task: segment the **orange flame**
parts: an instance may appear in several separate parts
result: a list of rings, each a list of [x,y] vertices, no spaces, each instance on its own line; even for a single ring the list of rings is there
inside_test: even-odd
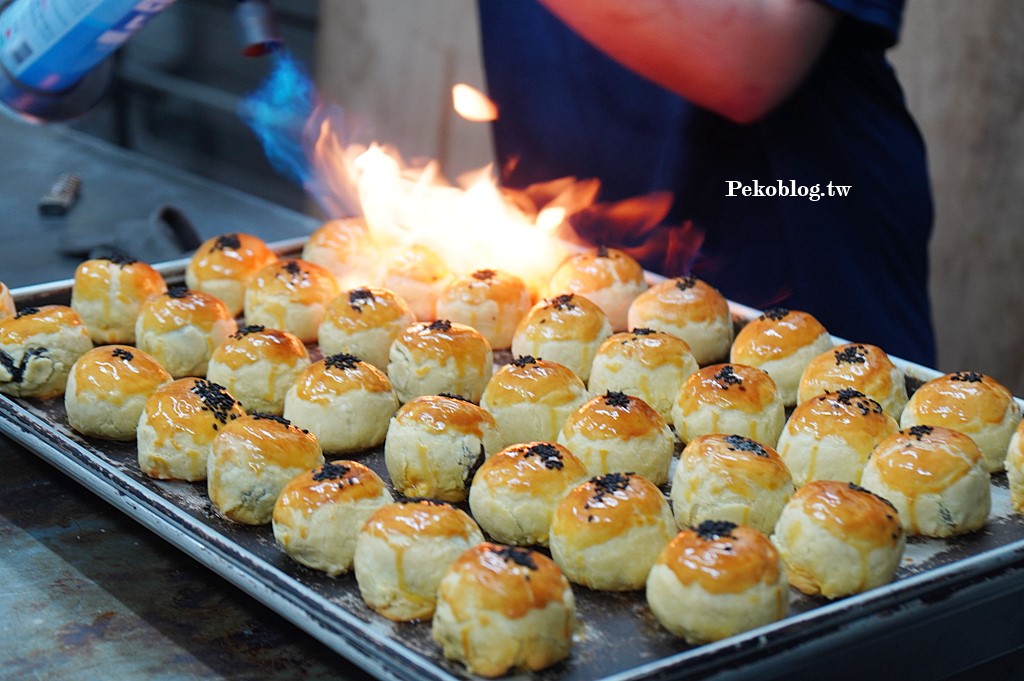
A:
[[[476,88],[464,83],[460,83],[453,86],[452,91],[453,109],[464,119],[471,122],[490,122],[498,119],[498,109],[494,102]]]

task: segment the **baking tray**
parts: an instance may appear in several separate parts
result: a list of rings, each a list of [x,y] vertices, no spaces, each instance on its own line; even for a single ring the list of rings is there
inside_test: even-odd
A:
[[[461,665],[444,659],[430,635],[430,622],[394,623],[374,613],[362,602],[353,574],[332,578],[291,561],[274,543],[270,526],[252,527],[231,523],[213,512],[203,483],[156,481],[139,473],[134,443],[114,443],[83,437],[68,426],[62,400],[23,400],[0,395],[0,430],[123,512],[375,676],[389,678],[440,680],[472,678]],[[832,602],[790,590],[791,615],[783,620],[709,645],[689,646],[660,627],[647,608],[642,591],[622,593],[598,592],[574,585],[580,624],[571,658],[530,677],[545,680],[695,678],[741,669],[816,637],[941,592],[1024,560],[1024,521],[1011,510],[1005,475],[996,475],[992,482],[993,507],[987,525],[981,531],[949,540],[911,538],[895,582],[872,591]],[[69,303],[71,279],[12,291],[18,306]],[[936,371],[896,359],[911,386],[939,375]],[[187,259],[156,265],[170,284],[182,280]],[[388,480],[381,449],[357,457]],[[296,253],[303,241],[297,239],[272,245],[281,254]],[[755,316],[758,311],[732,304],[737,323]]]

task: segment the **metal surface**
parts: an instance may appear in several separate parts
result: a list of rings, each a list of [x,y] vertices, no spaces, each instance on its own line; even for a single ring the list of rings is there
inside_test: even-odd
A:
[[[210,508],[204,484],[156,481],[139,473],[134,443],[110,443],[82,437],[68,427],[61,400],[17,400],[0,398],[0,429],[116,507],[374,675],[437,680],[468,677],[460,665],[444,660],[430,636],[429,623],[395,624],[375,614],[363,604],[352,574],[333,579],[293,563],[275,544],[269,528],[240,526],[221,519]],[[598,679],[691,678],[737,673],[746,667],[767,668],[774,657],[843,628],[884,625],[886,617],[915,600],[937,598],[983,576],[1019,563],[1024,557],[1024,522],[1011,511],[1004,477],[993,479],[993,510],[984,530],[950,540],[911,539],[895,583],[835,602],[809,598],[791,589],[792,616],[780,622],[706,646],[689,647],[660,627],[648,611],[642,592],[606,593],[575,587],[581,626],[571,660],[534,675],[541,680]],[[21,306],[69,299],[69,282],[14,292]],[[358,457],[388,480],[380,449]],[[923,380],[937,374],[924,368],[903,364]],[[163,266],[170,279],[180,262]]]

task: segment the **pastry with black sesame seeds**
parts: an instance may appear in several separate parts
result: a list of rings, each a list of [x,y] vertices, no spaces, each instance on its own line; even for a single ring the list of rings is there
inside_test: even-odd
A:
[[[807,364],[814,358],[832,347],[832,338],[823,325],[809,313],[781,308],[771,308],[742,327],[733,341],[730,352],[730,362],[753,366],[763,370],[773,378],[787,407],[796,406],[800,377]]]
[[[377,287],[360,287],[344,291],[329,303],[318,330],[318,343],[324,355],[343,353],[356,355],[387,374],[391,343],[416,321],[413,311],[402,298],[390,290]]]
[[[668,630],[693,645],[720,640],[781,619],[789,613],[789,591],[784,566],[778,552],[766,535],[755,529],[725,521],[708,520],[677,535],[663,551],[650,571],[646,584],[646,600],[656,619]]]
[[[484,537],[476,522],[465,512],[449,504],[431,500],[409,500],[385,505],[377,509],[362,526],[357,536],[353,565],[360,594],[368,606],[381,615],[395,621],[423,620],[432,616],[436,605],[438,585],[452,563],[466,550],[484,541]]]
[[[432,622],[432,637],[441,647],[445,657],[462,662],[469,673],[487,677],[496,677],[515,671],[540,671],[570,656],[577,623],[575,601],[571,586],[552,560],[537,551],[485,542],[469,549],[457,558],[440,582],[436,609]]]
[[[279,259],[260,237],[245,233],[235,232],[218,235],[203,242],[190,259],[185,271],[185,283],[188,288],[210,294],[222,300],[232,316],[238,316],[243,308],[245,290],[257,272]]]
[[[587,401],[567,417],[556,440],[575,454],[583,463],[591,476],[614,472],[633,471],[659,486],[669,481],[669,470],[675,447],[675,438],[665,419],[654,409],[641,399],[621,392],[609,391]]]
[[[339,354],[329,356],[312,364],[301,373],[285,395],[284,416],[298,426],[310,430],[316,437],[326,454],[350,454],[367,450],[384,443],[390,419],[398,408],[399,404],[388,377],[380,370],[352,355]]]
[[[706,367],[690,375],[679,391],[672,409],[673,424],[681,441],[685,444],[701,435],[716,433],[739,434],[775,448],[785,423],[785,408],[773,379],[765,372],[756,368],[738,364],[718,364]]]
[[[655,285],[636,298],[629,310],[628,320],[629,328],[649,328],[674,335],[686,341],[700,366],[723,361],[728,358],[734,332],[732,319],[727,300],[719,291],[696,277],[686,276],[667,280]]]
[[[167,292],[167,286],[161,274],[148,264],[133,259],[112,257],[85,260],[76,267],[72,286],[70,306],[81,316],[95,344],[134,344],[136,340],[135,327],[141,306],[148,298]]]
[[[123,345],[105,345],[89,350],[76,361],[70,371],[64,397],[65,409],[69,424],[74,430],[88,436],[117,441],[130,441],[135,439],[139,420],[147,400],[156,389],[172,380],[171,375],[152,357],[139,349]]]
[[[455,395],[419,396],[400,407],[389,423],[384,446],[384,460],[391,480],[397,491],[407,496],[431,498],[449,502],[465,501],[475,472],[483,462],[501,448],[501,433],[493,416],[483,408]]]
[[[429,248],[421,244],[415,244],[400,249],[390,262],[386,264],[381,282],[382,286],[395,292],[407,302],[420,322],[429,322],[438,318],[436,311],[436,303],[440,292],[452,276],[451,271],[439,255]]]
[[[519,323],[531,308],[532,296],[524,281],[517,276],[500,270],[480,269],[451,280],[441,291],[436,304],[436,317],[467,325],[476,329],[486,338],[492,349],[506,349],[511,346],[514,332]]]
[[[394,501],[384,481],[366,465],[350,460],[336,460],[324,464],[291,479],[279,495],[273,509],[272,524],[275,542],[296,562],[334,577],[352,570],[358,534],[365,522],[381,507]]]
[[[444,319],[431,322],[417,322],[399,334],[390,347],[388,373],[400,401],[407,402],[419,396],[447,393],[460,395],[477,404],[494,369],[493,351],[484,336],[471,327]]]
[[[595,304],[582,295],[567,293],[543,300],[532,307],[516,328],[512,341],[512,352],[514,356],[532,355],[562,364],[573,370],[584,383],[588,382],[594,357],[601,344],[613,331],[604,312]]]
[[[1022,418],[1021,406],[1006,387],[990,376],[978,372],[964,371],[946,374],[928,381],[917,389],[906,403],[899,418],[901,428],[905,429],[915,425],[930,425],[951,428],[970,436],[981,450],[989,472],[1002,471],[1009,442]]]
[[[202,378],[186,377],[161,385],[147,399],[138,423],[137,434],[137,455],[141,472],[153,478],[197,481],[206,479],[208,458],[214,438],[229,422],[246,414],[241,406],[222,386]]]
[[[566,293],[581,295],[597,305],[606,315],[614,332],[623,331],[635,325],[627,321],[627,315],[633,301],[648,289],[642,267],[637,260],[622,250],[604,247],[600,247],[595,250],[569,256],[552,274],[548,287],[549,295],[559,295]]]
[[[275,502],[285,486],[292,478],[325,463],[322,451],[316,439],[309,431],[296,427],[283,417],[263,414],[251,414],[234,419],[220,429],[212,443],[207,468],[207,485],[208,495],[215,509],[223,516],[235,522],[251,525],[262,525],[270,522]]]
[[[982,453],[971,438],[958,431],[939,426],[920,425],[899,431],[876,445],[865,468],[861,483],[863,487],[889,500],[898,510],[906,534],[934,537],[947,537],[974,531],[985,525],[991,508],[991,493],[990,476]]]
[[[560,364],[527,355],[517,357],[496,372],[487,384],[480,401],[481,406],[493,414],[499,425],[504,446],[533,441],[555,441],[566,418],[588,399],[585,383],[570,369]]]
[[[475,473],[469,492],[469,503],[472,514],[491,538],[498,542],[525,546],[532,545],[547,546],[552,515],[555,506],[565,493],[588,478],[587,469],[575,455],[563,446],[547,442],[528,442],[507,447],[486,460]]]
[[[773,448],[740,435],[709,434],[698,437],[685,447],[674,470],[671,488],[671,502],[677,525],[684,529],[712,519],[724,520],[750,527],[769,534],[795,489],[789,470]]]
[[[365,219],[360,216],[328,220],[311,234],[304,244],[301,254],[302,259],[326,269],[334,276],[341,286],[347,288],[365,281],[371,281],[377,278],[374,266],[377,260],[377,249]]]
[[[898,431],[899,426],[895,419],[884,411],[878,402],[851,387],[817,396],[798,405],[792,412],[780,436],[776,449],[789,469],[797,486],[819,479],[860,483],[863,470],[874,447],[880,442]]]
[[[253,325],[248,325],[241,328],[218,346],[211,356],[207,370],[207,378],[226,387],[231,394],[242,404],[246,411],[279,415],[283,413],[285,395],[298,377],[311,363],[307,348],[299,338],[290,332]]]
[[[631,331],[616,334],[605,339],[598,349],[592,364],[588,386],[591,394],[602,394],[610,390],[623,392],[641,399],[657,410],[667,422],[672,423],[672,407],[681,387],[688,377],[697,371],[699,367],[687,343],[676,336],[646,328],[636,328]]]
[[[59,396],[64,393],[70,370],[76,360],[93,347],[88,331],[80,316],[70,307],[59,305],[49,305],[40,307],[23,307],[16,314],[0,319],[0,393],[18,397],[46,399]]]
[[[222,301],[210,294],[188,289],[182,286],[171,286],[167,292],[150,298],[141,306],[136,322],[135,333],[137,347],[153,356],[175,378],[206,375],[209,360],[215,348],[237,331],[237,322]]]
[[[289,331],[305,343],[316,343],[318,330],[328,304],[339,295],[341,289],[333,274],[321,266],[299,259],[285,259],[268,265],[256,273],[246,289],[244,299],[244,316],[247,324],[257,325]]]
[[[783,558],[789,583],[803,593],[833,599],[866,591],[891,582],[902,560],[906,539],[896,507],[887,500],[853,483],[818,480],[799,488],[783,510],[771,538]]]
[[[637,590],[644,587],[649,570],[663,549],[676,534],[676,525],[668,502],[659,488],[647,479],[635,474],[618,472],[592,478],[569,491],[556,506],[552,516],[549,538],[551,555],[570,581],[593,589],[615,591]]]
[[[849,388],[855,389],[879,403],[890,416],[898,419],[907,399],[906,381],[903,373],[882,349],[876,346],[862,343],[848,343],[823,352],[808,363],[801,376],[798,392],[798,404],[824,393]]]

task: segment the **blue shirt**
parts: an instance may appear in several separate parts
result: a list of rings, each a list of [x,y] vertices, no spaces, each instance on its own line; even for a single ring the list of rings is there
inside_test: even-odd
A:
[[[927,292],[927,247],[932,221],[932,205],[923,143],[885,53],[897,40],[904,2],[884,0],[819,0],[842,13],[836,31],[808,76],[792,95],[763,119],[748,125],[737,124],[654,85],[594,49],[533,0],[479,0],[488,91],[502,115],[494,125],[495,145],[506,186],[519,187],[564,176],[600,179],[602,201],[616,201],[660,191],[672,192],[672,207],[662,226],[641,236],[615,233],[599,223],[580,222],[578,229],[591,240],[637,252],[646,267],[671,276],[689,271],[720,289],[728,298],[755,307],[784,306],[813,313],[835,336],[878,345],[890,354],[934,366],[934,343]],[[814,202],[807,196],[743,196],[741,187],[779,188],[779,182],[789,190],[827,194]],[[689,220],[704,237],[695,258],[682,257],[670,246],[693,241],[681,226]],[[827,196],[828,183],[848,187],[848,196]]]

